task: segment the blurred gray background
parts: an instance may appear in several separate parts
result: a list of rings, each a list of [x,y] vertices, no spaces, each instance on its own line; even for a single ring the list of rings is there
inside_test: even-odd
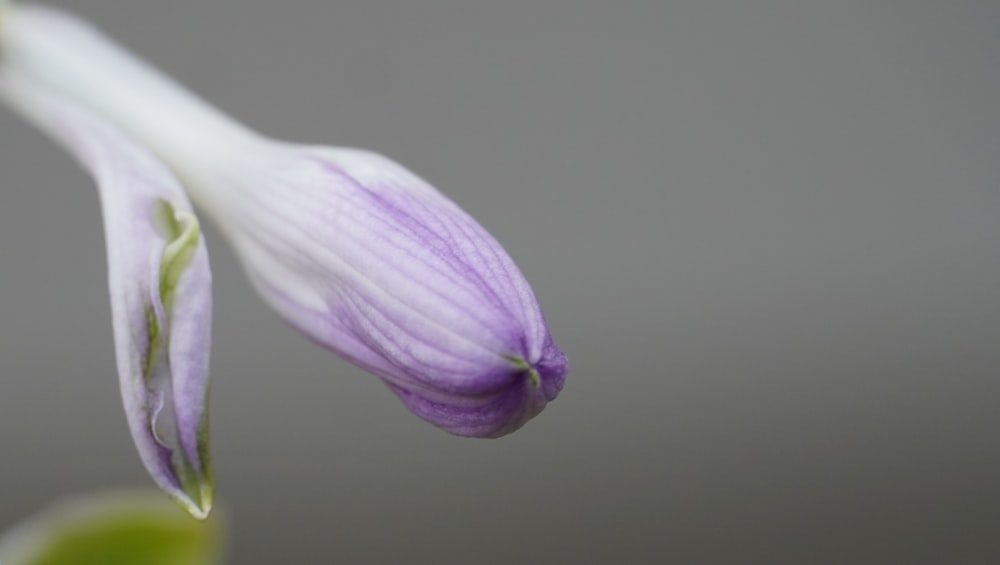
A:
[[[541,416],[511,437],[493,441],[454,438],[412,417],[379,382],[295,334],[257,299],[223,240],[208,232],[215,279],[213,434],[220,497],[231,521],[231,564],[421,563],[980,564],[1000,562],[1000,90],[1000,3],[993,1],[648,1],[216,1],[128,2],[81,0],[65,3],[230,113],[268,134],[292,140],[373,148],[415,169],[474,215],[504,244],[531,282],[573,367],[565,392]],[[118,395],[107,294],[103,235],[96,189],[69,157],[6,110],[0,113],[0,454],[0,528],[62,495],[120,485],[151,486],[130,443]]]

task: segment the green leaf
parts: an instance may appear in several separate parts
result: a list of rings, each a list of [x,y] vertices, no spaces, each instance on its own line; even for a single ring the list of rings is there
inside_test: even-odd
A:
[[[114,492],[75,498],[59,502],[0,537],[0,564],[5,565],[216,565],[220,563],[222,527],[217,517],[204,521],[195,520],[176,507],[174,503],[160,493],[128,493]]]

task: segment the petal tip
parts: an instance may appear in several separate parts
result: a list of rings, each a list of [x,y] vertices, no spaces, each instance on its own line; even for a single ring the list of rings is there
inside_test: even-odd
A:
[[[214,488],[210,481],[199,483],[193,493],[181,492],[171,493],[171,496],[181,508],[194,518],[198,520],[206,520],[211,513],[214,503]]]

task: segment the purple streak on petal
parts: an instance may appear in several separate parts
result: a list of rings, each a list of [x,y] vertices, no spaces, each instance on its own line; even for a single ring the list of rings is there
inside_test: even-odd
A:
[[[534,366],[540,377],[543,392],[548,401],[555,399],[564,386],[569,367],[567,356],[557,347],[550,337],[544,346],[542,355]]]
[[[181,443],[186,457],[198,473],[208,474],[206,455],[207,447],[203,429],[207,415],[211,337],[212,300],[211,295],[211,274],[205,245],[201,241],[176,289],[170,325],[169,350],[175,417]]]

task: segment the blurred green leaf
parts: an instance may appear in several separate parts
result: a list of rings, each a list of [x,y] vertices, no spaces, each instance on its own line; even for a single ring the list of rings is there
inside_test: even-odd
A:
[[[221,551],[222,526],[217,516],[205,521],[197,521],[179,509],[177,505],[159,492],[113,492],[68,499],[57,503],[0,537],[0,564],[5,565],[218,565]]]

